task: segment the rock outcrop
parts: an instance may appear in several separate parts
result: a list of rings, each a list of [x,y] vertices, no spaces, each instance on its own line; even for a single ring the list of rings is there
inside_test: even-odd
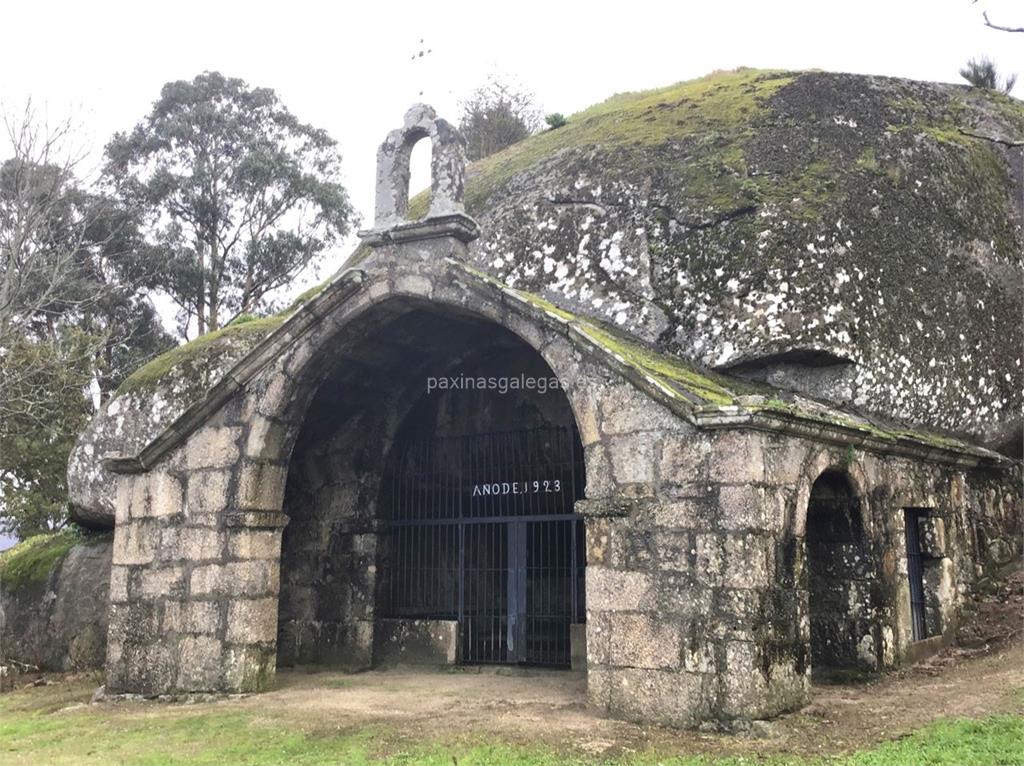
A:
[[[574,311],[605,319],[669,353],[899,421],[971,436],[987,445],[1019,453],[1023,379],[1020,343],[1024,285],[1022,221],[1024,104],[1007,96],[974,88],[859,75],[738,70],[649,92],[618,95],[571,118],[567,125],[534,137],[470,167],[466,210],[482,224],[473,252],[480,265],[510,285],[537,292]]]
[[[79,538],[69,531],[28,539],[5,553],[0,560],[0,666],[13,662],[47,671],[76,671],[102,667],[106,649],[108,617],[108,594],[113,538],[108,534]]]

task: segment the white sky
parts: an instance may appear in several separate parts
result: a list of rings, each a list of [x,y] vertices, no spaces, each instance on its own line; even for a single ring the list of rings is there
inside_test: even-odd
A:
[[[158,3],[134,2],[21,2],[0,11],[0,103],[17,108],[29,95],[56,117],[72,114],[84,130],[82,142],[99,150],[114,131],[130,129],[148,111],[165,81],[191,78],[207,68],[272,88],[299,118],[329,131],[340,143],[347,187],[366,224],[371,222],[375,148],[413,101],[424,100],[455,121],[458,101],[493,73],[510,75],[534,92],[542,109],[570,114],[617,92],[655,87],[737,66],[825,69],[960,83],[958,69],[970,56],[989,55],[1003,71],[1022,73],[1015,94],[1024,93],[1024,34],[999,33],[982,25],[983,9],[995,23],[1024,26],[1024,2],[1017,0],[864,0],[852,2],[736,0],[591,2],[416,2],[360,3],[178,1]],[[328,274],[347,256],[348,246],[333,254],[320,271]],[[423,176],[412,181],[415,189],[427,185]],[[432,53],[411,60],[421,48]]]

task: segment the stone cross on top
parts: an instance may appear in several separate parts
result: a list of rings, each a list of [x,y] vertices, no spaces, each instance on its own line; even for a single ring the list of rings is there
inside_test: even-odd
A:
[[[434,109],[426,104],[414,104],[405,114],[403,126],[390,132],[378,149],[374,228],[359,235],[370,245],[449,236],[467,242],[477,237],[480,230],[476,222],[465,214],[463,204],[466,157],[466,141],[456,128],[444,119],[438,118]],[[430,201],[428,213],[422,218],[413,221],[408,219],[410,170],[410,161],[414,144],[428,137],[432,148]]]

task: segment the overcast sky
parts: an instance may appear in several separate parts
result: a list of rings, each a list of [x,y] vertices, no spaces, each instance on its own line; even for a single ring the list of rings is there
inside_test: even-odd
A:
[[[661,86],[719,69],[740,66],[823,69],[959,82],[958,69],[969,56],[990,55],[1003,70],[1024,72],[1024,34],[999,33],[982,25],[983,9],[996,22],[1024,25],[1024,4],[1018,0],[863,0],[859,2],[726,2],[519,2],[316,3],[293,0],[286,2],[77,2],[19,3],[0,12],[0,99],[9,109],[30,96],[56,117],[72,113],[83,129],[82,142],[99,150],[113,132],[131,128],[147,111],[164,83],[213,69],[273,89],[297,116],[327,130],[339,141],[344,160],[345,182],[365,222],[371,219],[375,148],[412,102],[423,99],[451,118],[457,118],[459,100],[492,73],[512,76],[535,93],[542,109],[569,114],[618,92]],[[347,254],[339,251],[324,268],[325,274]],[[427,181],[414,178],[414,189]]]

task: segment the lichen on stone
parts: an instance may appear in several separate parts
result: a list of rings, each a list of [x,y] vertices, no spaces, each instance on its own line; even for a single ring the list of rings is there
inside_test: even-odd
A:
[[[1019,347],[1002,339],[1019,336],[1024,277],[1019,151],[1008,147],[1024,138],[1024,106],[1014,99],[965,87],[857,75],[739,70],[640,94],[622,94],[577,115],[565,128],[538,135],[470,167],[466,210],[480,219],[483,235],[472,247],[476,264],[504,283],[546,298],[579,316],[593,317],[642,340],[648,346],[705,367],[720,369],[807,348],[849,363],[849,378],[841,385],[796,390],[881,417],[981,438],[992,424],[1020,421],[1024,375]]]

